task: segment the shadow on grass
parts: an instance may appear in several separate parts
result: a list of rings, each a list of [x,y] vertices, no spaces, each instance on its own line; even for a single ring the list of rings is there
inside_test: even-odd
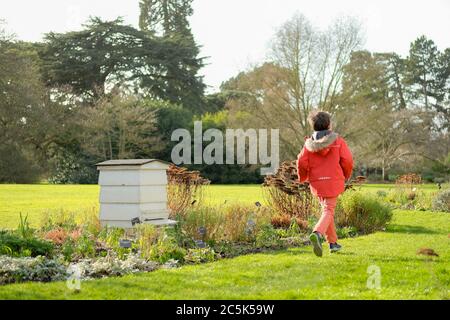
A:
[[[391,233],[397,233],[418,234],[437,234],[439,233],[434,230],[419,226],[405,225],[401,225],[393,224],[388,227],[388,228],[386,232]]]

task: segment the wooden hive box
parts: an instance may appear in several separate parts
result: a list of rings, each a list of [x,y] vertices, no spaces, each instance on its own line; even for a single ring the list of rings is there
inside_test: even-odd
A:
[[[167,206],[167,170],[170,163],[154,159],[133,159],[129,160],[111,160],[96,164],[99,171],[100,199],[100,219],[102,226],[108,226],[126,228],[131,228],[137,219],[142,223],[148,223],[158,225],[172,224],[176,222],[168,219],[169,213]]]

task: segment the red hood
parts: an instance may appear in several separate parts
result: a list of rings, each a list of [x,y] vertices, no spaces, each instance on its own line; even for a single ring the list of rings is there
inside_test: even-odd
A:
[[[338,136],[339,135],[333,132],[328,135],[318,140],[314,140],[311,138],[307,138],[306,142],[305,143],[305,147],[308,151],[316,153],[322,156],[326,156],[329,152],[330,150],[330,146],[337,140]]]

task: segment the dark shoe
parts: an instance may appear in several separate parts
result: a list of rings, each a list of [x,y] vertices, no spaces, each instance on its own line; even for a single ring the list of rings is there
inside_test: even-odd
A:
[[[332,253],[339,252],[342,248],[342,246],[336,243],[332,243],[331,245],[330,243],[330,252]]]
[[[313,246],[313,251],[316,256],[321,257],[322,257],[323,252],[322,243],[323,239],[319,232],[313,232],[309,237],[310,240]]]

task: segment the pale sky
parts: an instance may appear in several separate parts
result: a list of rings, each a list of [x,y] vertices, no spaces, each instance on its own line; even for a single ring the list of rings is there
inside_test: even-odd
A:
[[[267,58],[268,45],[277,27],[290,18],[297,11],[304,14],[312,23],[324,29],[333,18],[342,14],[355,16],[361,20],[364,26],[366,37],[365,48],[372,51],[383,52],[396,52],[406,56],[411,41],[423,34],[434,40],[440,49],[450,47],[450,0],[224,0],[194,0],[194,15],[191,20],[192,29],[197,42],[202,46],[202,56],[208,56],[207,65],[202,71],[207,85],[211,86],[209,91],[215,91],[221,83],[252,65]],[[7,29],[15,33],[20,40],[39,41],[49,31],[60,32],[79,29],[89,16],[99,16],[105,19],[113,19],[122,15],[127,23],[137,27],[139,12],[138,0],[0,0],[0,19],[6,19]]]

